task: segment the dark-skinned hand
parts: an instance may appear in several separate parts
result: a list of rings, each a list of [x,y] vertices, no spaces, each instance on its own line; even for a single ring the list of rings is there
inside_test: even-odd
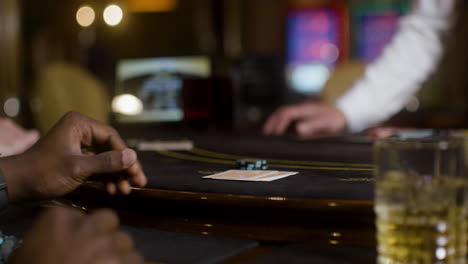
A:
[[[130,183],[136,186],[141,187],[145,185],[147,180],[137,159],[136,153],[127,147],[115,129],[100,123],[90,118],[75,112],[69,112],[42,138],[31,148],[20,155],[0,158],[0,166],[7,184],[10,199],[14,201],[30,199],[40,199],[56,197],[66,194],[74,190],[92,175],[107,173],[124,172],[128,177],[107,184],[107,191],[112,194],[117,192],[128,194],[131,190]]]
[[[118,218],[114,213],[108,210],[101,210],[89,215],[85,215],[76,210],[60,208],[52,208],[43,213],[31,230],[27,233],[21,246],[16,250],[8,263],[15,264],[33,263],[38,264],[136,264],[143,263],[142,257],[135,251],[133,241],[129,235],[118,230]]]

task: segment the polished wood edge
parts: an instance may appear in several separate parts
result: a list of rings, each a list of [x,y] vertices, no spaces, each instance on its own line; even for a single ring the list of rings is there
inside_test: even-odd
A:
[[[132,196],[137,197],[178,201],[208,204],[229,205],[250,207],[277,208],[283,208],[332,211],[340,212],[349,210],[357,213],[373,213],[373,201],[363,200],[350,200],[328,199],[299,198],[255,196],[247,195],[212,193],[183,191],[143,188],[132,187]],[[104,192],[106,186],[101,182],[88,181],[82,186]]]

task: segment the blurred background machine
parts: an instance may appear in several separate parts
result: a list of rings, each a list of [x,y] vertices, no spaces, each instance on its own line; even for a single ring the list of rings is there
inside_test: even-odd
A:
[[[132,122],[182,121],[184,118],[183,112],[182,91],[184,80],[191,78],[209,78],[211,75],[211,63],[208,57],[167,57],[165,58],[153,58],[125,59],[118,61],[116,75],[116,96],[113,100],[113,111],[116,113],[117,121]]]
[[[241,128],[260,125],[277,106],[309,99],[332,103],[363,73],[365,66],[379,56],[398,28],[399,19],[410,10],[411,0],[198,0],[119,0],[111,1],[7,0],[0,3],[1,24],[9,27],[0,27],[0,52],[9,56],[1,56],[0,83],[1,114],[20,119],[27,126],[40,126],[45,130],[57,117],[51,115],[74,109],[86,111],[89,105],[103,105],[88,113],[103,121],[110,120],[122,123],[180,122],[198,120],[216,126],[219,122]],[[413,97],[404,111],[395,119],[399,122],[416,122],[423,126],[436,126],[451,127],[463,125],[464,98],[463,89],[444,89],[444,76],[436,73],[420,92]],[[73,85],[67,85],[67,77],[43,78],[50,66],[59,64],[79,68],[80,75],[90,77],[82,83],[76,77]],[[73,103],[67,103],[70,109],[49,99],[52,92],[44,92],[42,87],[57,86]],[[108,113],[111,118],[101,118],[103,111]],[[52,116],[44,122],[39,116]],[[64,80],[63,85],[53,80]]]

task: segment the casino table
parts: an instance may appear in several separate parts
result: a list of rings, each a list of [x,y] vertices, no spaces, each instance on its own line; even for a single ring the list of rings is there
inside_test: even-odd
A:
[[[266,138],[262,136],[209,135],[192,135],[195,147],[189,151],[166,151],[144,152],[140,153],[140,158],[149,177],[148,189],[174,190],[190,192],[244,196],[343,200],[356,201],[372,201],[372,180],[373,166],[371,162],[371,149],[369,144],[348,144],[328,142],[311,142],[289,139]],[[285,179],[267,183],[235,182],[202,179],[201,176],[236,168],[235,164],[236,160],[251,157],[267,160],[270,168],[275,170],[290,171],[296,171],[300,174]]]
[[[111,207],[117,210],[125,226],[178,234],[207,237],[214,240],[209,243],[218,244],[218,239],[229,239],[229,245],[225,249],[223,263],[273,263],[270,259],[297,258],[298,263],[318,258],[334,256],[331,252],[361,252],[356,256],[369,256],[371,264],[374,259],[375,234],[373,208],[373,186],[372,141],[360,135],[323,138],[312,140],[301,140],[292,136],[278,137],[267,137],[253,132],[226,132],[187,130],[143,129],[119,132],[130,142],[160,140],[192,140],[195,148],[185,151],[164,150],[138,151],[138,155],[148,179],[148,185],[143,188],[135,188],[129,197],[113,196],[105,194],[103,184],[96,179],[60,201],[85,210],[103,206]],[[236,160],[244,158],[266,159],[271,170],[295,171],[299,174],[271,182],[252,182],[215,180],[201,178],[207,175],[236,168]],[[318,263],[368,263],[361,260],[344,262],[332,259]],[[324,255],[304,255],[303,252],[328,252]],[[205,263],[221,263],[218,261]]]
[[[188,139],[194,142],[194,149],[187,151],[147,151],[139,153],[139,157],[148,176],[149,180],[147,188],[138,190],[143,193],[153,190],[160,190],[227,195],[235,196],[270,197],[324,200],[340,200],[368,205],[373,198],[373,180],[372,145],[370,140],[363,140],[361,136],[349,137],[338,137],[315,140],[299,140],[293,137],[267,137],[254,133],[227,133],[182,131],[177,133],[173,132],[169,134],[162,132],[147,135],[145,139],[152,140]],[[266,159],[271,170],[296,171],[300,174],[282,180],[265,183],[239,182],[232,182],[201,179],[205,175],[236,168],[235,161],[244,158]],[[128,134],[126,138],[133,138]]]
[[[104,190],[104,184],[96,177],[71,194],[50,202],[47,206],[69,206],[87,211],[102,207],[114,208],[120,217],[122,228],[130,233],[134,238],[137,249],[141,251],[148,263],[325,263],[375,263],[375,235],[373,207],[373,185],[372,142],[363,136],[348,136],[324,138],[313,140],[300,140],[292,136],[278,137],[266,137],[257,133],[207,131],[183,129],[121,129],[121,134],[130,142],[137,140],[192,140],[194,148],[187,151],[164,150],[137,151],[148,180],[145,188],[134,188],[130,196],[109,196]],[[251,158],[266,159],[271,170],[295,171],[299,174],[271,182],[249,182],[202,179],[206,175],[236,168],[236,159]],[[13,208],[6,218],[0,218],[0,229],[7,233],[21,235],[30,225],[34,216],[29,209]]]

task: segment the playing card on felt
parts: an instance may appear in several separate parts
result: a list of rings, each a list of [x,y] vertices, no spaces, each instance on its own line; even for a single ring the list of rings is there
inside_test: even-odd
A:
[[[273,173],[258,177],[255,178],[255,181],[272,181],[291,176],[299,173],[297,172],[291,172],[283,171],[279,171],[274,173]]]
[[[256,170],[229,170],[227,171],[207,176],[202,177],[205,178],[214,179],[227,180],[231,180],[250,181],[255,181],[256,178],[269,175],[270,174],[276,173],[278,171]]]

